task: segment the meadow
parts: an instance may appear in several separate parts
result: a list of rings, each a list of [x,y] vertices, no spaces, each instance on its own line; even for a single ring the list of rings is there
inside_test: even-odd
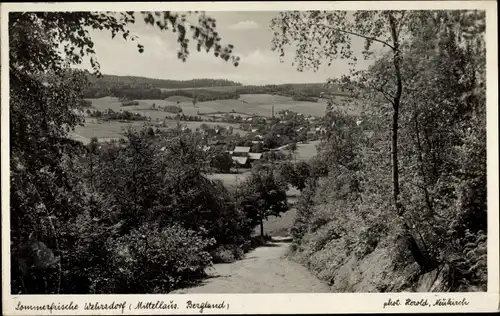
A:
[[[163,119],[167,113],[162,111],[151,110],[153,103],[157,107],[163,107],[169,105],[175,105],[181,107],[185,115],[202,115],[203,113],[224,112],[230,112],[235,111],[255,115],[268,117],[272,117],[272,109],[274,105],[275,116],[280,111],[285,110],[289,110],[307,115],[322,117],[325,114],[327,99],[320,99],[316,102],[300,101],[294,100],[290,97],[267,94],[242,94],[239,99],[218,100],[202,102],[197,102],[195,107],[191,98],[180,96],[174,96],[170,97],[165,100],[154,99],[138,100],[139,105],[123,107],[116,97],[107,97],[96,99],[86,99],[92,102],[92,108],[103,110],[109,108],[118,111],[123,108],[132,111],[139,112],[144,115],[150,116],[154,121],[157,117]],[[356,106],[352,105],[346,106],[344,103],[345,97],[336,96],[335,99],[336,106],[344,108],[350,114],[357,115],[361,111]]]
[[[317,152],[317,145],[321,142],[319,141],[310,141],[312,142],[304,143],[298,143],[297,146],[297,150],[293,155],[293,159],[297,161],[307,161],[313,157],[316,156]],[[288,153],[290,152],[287,150],[282,150]]]
[[[151,122],[162,121],[167,117],[173,117],[174,114],[158,109],[170,105],[179,106],[185,115],[192,116],[201,116],[204,122],[180,122],[192,130],[199,128],[201,124],[225,126],[233,126],[233,132],[244,136],[247,132],[239,128],[239,124],[221,123],[208,122],[209,118],[202,113],[227,112],[238,112],[258,116],[271,117],[273,106],[275,116],[281,110],[289,110],[300,113],[319,117],[324,116],[326,107],[326,99],[320,99],[316,102],[300,101],[294,100],[290,97],[267,94],[242,94],[239,99],[219,100],[199,102],[194,106],[191,98],[180,96],[172,96],[164,100],[152,99],[138,100],[139,105],[123,106],[117,97],[106,97],[95,99],[86,99],[92,102],[91,109],[102,110],[111,109],[116,112],[122,110],[140,114],[151,118]],[[88,119],[84,127],[78,127],[73,134],[75,139],[81,138],[84,142],[92,137],[105,138],[114,138],[121,137],[125,128],[130,125],[134,127],[143,127],[143,122],[126,123],[114,122],[108,122],[98,123]],[[306,160],[314,155],[315,149],[307,149],[310,144],[299,144],[299,151],[296,157],[297,160]],[[344,105],[345,98],[337,96],[335,98],[338,107],[343,108],[348,114],[359,115],[360,110],[352,104]],[[177,126],[177,120],[166,120],[167,127],[171,128]],[[213,87],[217,89],[234,89],[234,87]],[[155,104],[155,110],[151,107]]]

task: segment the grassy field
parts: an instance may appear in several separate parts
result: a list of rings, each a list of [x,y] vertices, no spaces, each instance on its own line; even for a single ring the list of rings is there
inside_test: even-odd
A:
[[[102,110],[109,108],[118,111],[121,109],[140,113],[144,115],[149,116],[154,120],[158,118],[162,119],[169,113],[161,111],[155,111],[150,109],[153,103],[157,106],[176,105],[181,107],[185,115],[198,115],[198,113],[223,112],[231,112],[232,110],[249,114],[270,117],[272,114],[272,108],[274,105],[275,114],[279,111],[288,109],[305,115],[324,116],[326,107],[326,100],[321,99],[317,102],[298,101],[294,100],[290,97],[266,94],[242,94],[238,100],[218,100],[202,102],[198,102],[195,108],[193,105],[190,98],[182,97],[176,98],[176,96],[171,97],[167,100],[138,100],[139,105],[133,106],[122,107],[117,98],[108,97],[97,99],[89,99],[92,103],[93,108]],[[336,97],[338,106],[344,109],[349,113],[355,115],[359,114],[359,109],[353,106],[349,107],[344,105],[341,97]]]
[[[316,146],[321,142],[319,141],[310,141],[312,142],[304,143],[298,143],[297,146],[297,150],[294,155],[294,159],[297,161],[307,161],[313,157],[317,155],[317,148]],[[289,151],[287,150],[283,150],[284,152],[289,153]]]
[[[101,123],[97,123],[95,119],[91,119],[87,118],[84,126],[80,126],[76,127],[74,132],[69,134],[75,139],[80,140],[84,143],[88,143],[92,137],[103,138],[121,138],[123,135],[127,127],[137,128],[141,128],[143,126],[143,122],[122,123],[115,121],[110,121]]]
[[[176,102],[161,100],[139,100],[139,105],[129,106],[123,107],[116,97],[105,97],[97,99],[89,99],[92,103],[92,109],[101,110],[111,109],[116,112],[121,110],[125,110],[134,113],[138,113],[144,116],[150,117],[153,123],[157,120],[163,121],[166,116],[172,116],[175,114],[158,110],[152,110],[151,107],[153,103],[157,106],[174,105],[180,106],[183,110],[183,113],[187,115],[197,115],[199,108],[194,108],[191,102],[181,102],[178,105]],[[87,118],[84,127],[77,127],[74,133],[72,133],[73,138],[88,142],[91,137],[106,138],[112,138],[121,137],[125,128],[128,126],[139,128],[143,126],[143,122],[123,123],[112,121],[97,123],[95,119]],[[220,126],[224,127],[229,126],[233,126],[233,132],[245,136],[247,132],[239,128],[239,124],[235,124],[215,122],[180,122],[184,125],[193,130],[200,127],[204,123],[210,126]],[[167,120],[166,123],[169,128],[175,127],[178,121],[172,120]],[[216,111],[213,108],[208,110]]]
[[[294,222],[297,211],[295,208],[291,208],[291,209],[284,213],[279,217],[272,216],[267,219],[264,223],[264,234],[271,236],[277,236],[284,237],[289,235],[289,231],[292,226]],[[260,226],[257,226],[254,231],[255,234],[258,235],[260,234]]]

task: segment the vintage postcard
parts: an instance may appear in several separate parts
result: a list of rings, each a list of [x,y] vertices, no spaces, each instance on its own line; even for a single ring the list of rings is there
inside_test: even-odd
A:
[[[266,2],[48,3],[1,3],[2,312],[6,315],[95,315],[389,313],[490,312],[499,310],[498,101],[497,6],[495,1],[376,1]]]

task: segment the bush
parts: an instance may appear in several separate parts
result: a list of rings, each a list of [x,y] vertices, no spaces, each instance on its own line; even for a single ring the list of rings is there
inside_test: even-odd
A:
[[[81,105],[81,106],[86,108],[91,107],[92,107],[92,101],[86,100],[82,100]]]
[[[318,98],[306,96],[300,95],[295,95],[291,98],[294,100],[299,101],[314,102],[318,102]]]
[[[112,275],[112,281],[110,285],[113,289],[110,293],[167,293],[181,286],[197,282],[206,276],[204,269],[211,265],[212,258],[207,248],[215,244],[215,239],[208,240],[204,239],[194,231],[187,230],[179,226],[168,226],[161,229],[153,224],[146,224],[124,236],[108,242],[107,249],[110,254],[109,262]]]
[[[244,250],[240,247],[236,245],[228,244],[230,245],[221,245],[216,248],[212,253],[213,261],[213,263],[230,263],[243,258],[244,253]]]
[[[130,100],[132,101],[121,101],[121,106],[128,106],[139,105],[139,102],[134,100]]]
[[[182,113],[182,108],[178,106],[172,105],[168,105],[164,107],[164,111],[176,114],[178,113]]]

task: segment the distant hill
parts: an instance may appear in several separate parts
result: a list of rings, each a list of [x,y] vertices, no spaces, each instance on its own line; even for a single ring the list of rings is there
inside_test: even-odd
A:
[[[137,86],[154,88],[169,89],[177,89],[196,88],[207,87],[230,86],[241,86],[241,83],[223,79],[212,79],[204,78],[181,81],[179,80],[158,79],[134,76],[103,75],[100,79],[93,76],[89,77],[91,84],[102,85],[109,85],[113,84]]]
[[[267,94],[291,97],[297,100],[314,102],[323,95],[346,95],[336,86],[327,86],[323,83],[283,84],[276,85],[272,84],[268,85],[243,85],[240,83],[223,79],[196,79],[184,81],[144,78],[146,77],[104,75],[102,78],[90,77],[91,86],[84,93],[84,98],[100,98],[108,96],[113,96],[122,99],[136,100],[147,99],[159,99],[163,100],[175,96],[181,96],[194,99],[202,102],[216,100],[238,99],[241,94]]]

